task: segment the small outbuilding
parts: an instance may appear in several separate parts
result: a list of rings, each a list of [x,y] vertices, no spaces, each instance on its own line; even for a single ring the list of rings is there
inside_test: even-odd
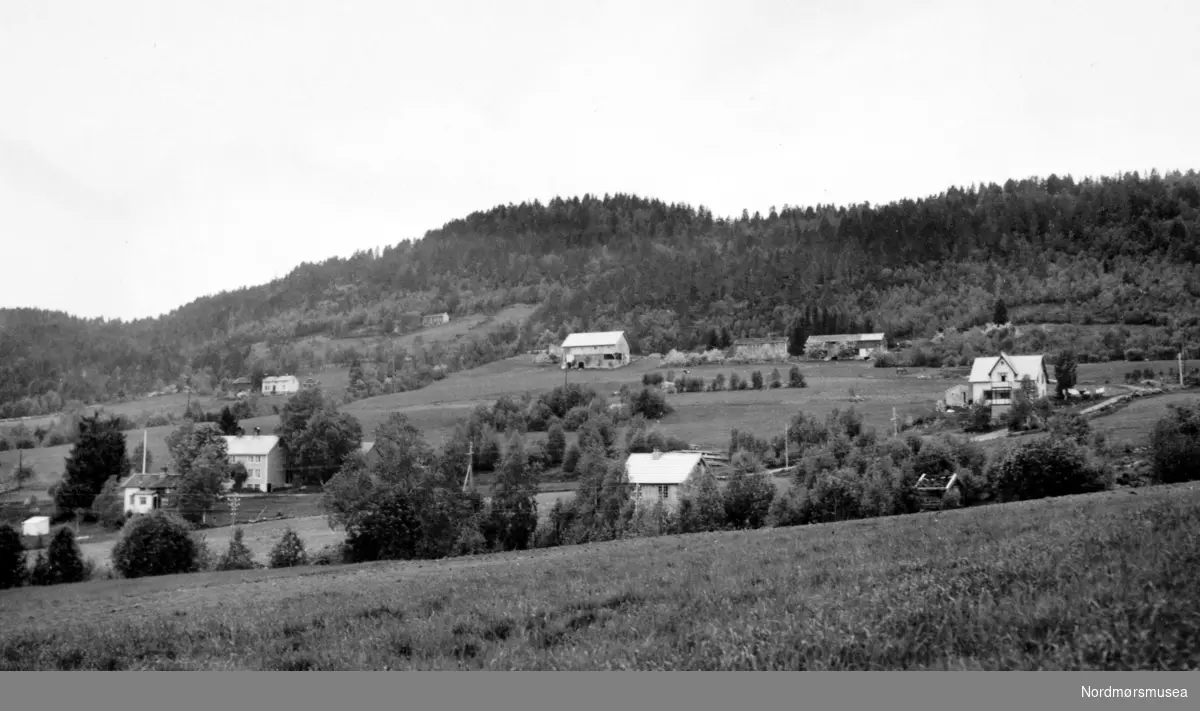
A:
[[[48,516],[33,516],[24,521],[22,527],[22,534],[29,537],[44,536],[49,534],[49,527],[50,521]]]

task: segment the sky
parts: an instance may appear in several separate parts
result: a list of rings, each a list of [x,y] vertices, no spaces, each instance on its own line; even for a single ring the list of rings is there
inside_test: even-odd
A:
[[[160,315],[202,296],[282,278],[297,265],[409,240],[474,211],[527,200],[622,192],[701,206],[726,216],[790,205],[877,203],[936,194],[951,186],[1054,173],[1079,177],[1200,168],[1200,2],[978,2],[974,0],[470,1],[154,0],[3,0],[0,14],[0,306],[57,309],[81,316],[130,319]]]

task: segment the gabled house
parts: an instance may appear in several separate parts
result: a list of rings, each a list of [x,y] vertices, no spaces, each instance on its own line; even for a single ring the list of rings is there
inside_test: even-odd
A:
[[[660,501],[668,508],[677,506],[679,501],[679,488],[692,477],[707,471],[708,465],[703,454],[699,452],[662,452],[657,451],[650,453],[634,453],[629,455],[625,465],[625,481],[634,488],[632,494],[637,504],[653,506]]]
[[[285,394],[298,392],[300,388],[300,383],[297,377],[293,375],[287,375],[283,376],[276,376],[265,378],[262,383],[262,394]]]
[[[1020,389],[1026,377],[1032,385],[1031,399],[1039,399],[1047,396],[1050,380],[1044,355],[1029,355],[1015,356],[1002,353],[996,357],[981,357],[975,359],[969,379],[971,404],[985,403],[992,406],[994,412],[1007,410],[1012,404],[1014,391]]]
[[[630,348],[623,331],[610,332],[575,333],[568,336],[561,345],[563,368],[615,368],[630,363]]]
[[[171,498],[179,484],[179,475],[164,473],[149,473],[132,475],[119,485],[123,493],[124,508],[125,513],[142,514],[163,508],[170,508],[172,504]]]
[[[762,338],[745,338],[737,339],[728,350],[726,356],[731,359],[739,359],[753,361],[772,361],[785,360],[789,357],[788,348],[788,338],[784,336],[774,336]]]
[[[227,446],[229,459],[233,463],[242,463],[250,474],[242,488],[269,492],[275,489],[292,485],[293,473],[287,469],[283,450],[278,435],[260,435],[257,427],[253,435],[224,436]]]

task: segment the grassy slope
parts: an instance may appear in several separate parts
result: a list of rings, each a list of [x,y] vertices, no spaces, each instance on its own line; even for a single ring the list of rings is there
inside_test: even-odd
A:
[[[766,437],[782,433],[782,425],[800,409],[820,417],[835,408],[854,408],[863,414],[867,425],[883,432],[889,429],[893,406],[902,414],[911,408],[929,407],[951,386],[965,381],[960,377],[943,379],[937,369],[910,369],[909,376],[899,376],[893,369],[877,369],[863,363],[813,363],[800,366],[809,381],[809,388],[710,393],[681,393],[669,398],[676,412],[660,421],[661,430],[703,447],[723,448],[728,445],[730,429],[737,427]],[[502,396],[545,391],[564,383],[564,371],[554,367],[534,365],[530,356],[520,356],[451,375],[420,390],[359,400],[341,408],[359,418],[367,437],[393,412],[405,413],[436,447],[457,422],[479,404],[489,405]],[[566,377],[572,382],[590,385],[606,395],[626,384],[639,384],[644,373],[664,370],[657,361],[641,360],[628,367],[610,371],[571,371]],[[24,460],[34,466],[38,476],[30,492],[43,496],[46,487],[58,479],[71,446],[24,450]],[[1120,383],[1126,371],[1151,367],[1159,371],[1176,365],[1172,362],[1083,364],[1078,369],[1081,387]],[[149,429],[149,449],[156,470],[169,461],[164,440],[174,426]],[[757,368],[767,376],[775,365],[754,366],[708,366],[691,368],[692,374],[710,379],[718,373],[748,375]],[[1144,401],[1145,419],[1116,434],[1128,438],[1143,437],[1153,425],[1154,413],[1162,410],[1158,398]],[[246,430],[259,426],[265,434],[272,432],[279,422],[276,415],[242,421]],[[0,471],[8,472],[17,462],[17,451],[0,452]],[[130,449],[141,441],[141,431],[126,433]],[[851,388],[866,401],[853,404],[848,397]],[[928,380],[916,376],[922,373],[932,375]]]
[[[341,568],[204,574],[0,592],[7,620],[0,634],[0,668],[237,668],[750,669],[1186,669],[1200,663],[1200,600],[1193,594],[1200,581],[1200,488],[1188,485],[828,525],[638,540],[424,563],[383,563]]]

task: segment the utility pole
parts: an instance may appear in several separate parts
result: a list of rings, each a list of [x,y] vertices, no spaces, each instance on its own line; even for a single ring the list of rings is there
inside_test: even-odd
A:
[[[893,407],[893,411],[891,420],[893,425],[894,436],[898,436],[899,432],[898,425],[898,419],[895,406]]]
[[[790,423],[785,425],[784,451],[785,457],[785,469],[789,468],[789,442],[788,438],[789,438]]]
[[[1180,387],[1184,387],[1184,376],[1183,355],[1183,351],[1182,347],[1177,355],[1179,371],[1179,383]]]
[[[473,460],[473,442],[470,441],[468,451],[468,461],[466,473],[462,490],[464,494],[469,492],[472,482]]]
[[[147,434],[148,430],[144,428],[143,450],[142,465],[142,474],[145,475],[146,473],[147,459],[147,442],[148,436]]]

